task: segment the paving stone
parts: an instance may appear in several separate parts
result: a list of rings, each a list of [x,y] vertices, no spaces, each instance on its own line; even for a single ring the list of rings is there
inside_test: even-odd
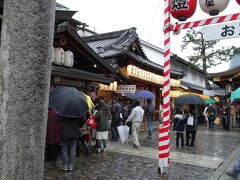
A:
[[[149,157],[145,157],[144,150],[149,149],[148,153],[152,153],[156,151],[158,144],[158,135],[156,131],[154,133],[154,141],[150,143],[145,139],[148,133],[141,132],[140,137],[140,142],[143,147],[140,152],[134,151],[140,155],[123,154],[123,153],[109,151],[106,153],[97,154],[94,150],[90,156],[81,155],[77,158],[74,170],[70,173],[63,172],[60,170],[61,166],[61,161],[57,161],[57,163],[45,163],[45,167],[44,180],[50,179],[53,180],[64,179],[69,180],[90,179],[98,179],[115,180],[119,179],[128,180],[134,179],[165,180],[206,180],[216,171],[212,168],[209,168],[207,163],[205,166],[199,166],[181,163],[173,161],[170,167],[166,169],[167,173],[166,175],[159,175],[157,172],[158,160],[150,157],[156,155],[149,154]],[[202,130],[197,134],[196,147],[192,148],[187,147],[176,149],[174,145],[175,141],[174,136],[172,136],[171,147],[171,154],[176,156],[180,161],[186,153],[189,157],[193,156],[189,161],[200,161],[205,161],[200,157],[209,157],[216,160],[221,159],[226,160],[227,158],[239,144],[238,136],[240,133],[236,131],[227,134],[227,132],[218,129],[214,132],[210,132],[207,130]],[[118,151],[120,151],[122,147],[119,141]],[[132,147],[131,140],[128,145]]]

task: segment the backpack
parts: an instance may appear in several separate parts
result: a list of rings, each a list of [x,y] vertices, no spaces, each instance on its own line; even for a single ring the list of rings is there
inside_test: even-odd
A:
[[[146,111],[145,111],[147,118],[152,119],[154,118],[154,109],[153,105],[149,105],[146,107]]]

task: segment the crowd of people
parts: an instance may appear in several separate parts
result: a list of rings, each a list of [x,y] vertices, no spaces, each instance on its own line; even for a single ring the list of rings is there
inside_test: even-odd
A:
[[[106,103],[103,97],[99,97],[95,102],[95,106],[93,110],[90,111],[79,118],[73,117],[62,117],[49,107],[48,116],[48,120],[46,142],[46,151],[45,155],[46,161],[56,161],[60,150],[63,163],[62,170],[67,171],[73,170],[76,157],[79,153],[81,144],[82,144],[87,154],[90,154],[91,145],[95,144],[95,148],[98,153],[107,151],[107,145],[108,135],[111,134],[110,141],[118,141],[119,139],[118,126],[122,125],[126,125],[130,128],[129,132],[132,136],[133,148],[138,149],[140,148],[139,137],[139,130],[144,118],[144,113],[146,116],[148,131],[148,137],[150,141],[152,138],[152,131],[155,109],[152,103],[152,99],[147,99],[147,105],[143,107],[140,105],[140,101],[127,99],[120,101],[114,97],[111,102]],[[91,118],[93,118],[93,124],[87,124]],[[92,127],[94,123],[96,127]],[[89,143],[94,142],[96,143]]]
[[[229,130],[231,126],[231,128],[240,128],[240,105],[236,103],[231,103],[231,99],[227,99],[226,102],[214,103],[215,104],[210,103],[205,105],[176,105],[173,111],[172,121],[173,125],[173,129],[176,133],[176,146],[179,147],[179,139],[183,148],[184,145],[188,146],[194,146],[195,139],[196,137],[196,133],[198,129],[198,124],[201,123],[203,124],[206,123],[209,129],[212,130],[214,129],[214,126],[222,127],[224,129]],[[186,135],[186,143],[184,144],[184,132]],[[191,137],[191,143],[188,141]]]
[[[107,140],[114,141],[118,141],[119,139],[118,127],[122,125],[127,125],[130,129],[129,134],[132,135],[133,148],[140,149],[139,136],[139,130],[145,116],[148,133],[147,138],[152,141],[153,137],[153,124],[155,112],[155,108],[151,99],[147,99],[145,106],[141,106],[140,102],[129,99],[120,100],[114,98],[109,102],[105,102],[103,97],[99,97],[95,102],[95,108],[81,117],[79,118],[61,117],[53,110],[49,107],[48,117],[48,121],[46,141],[46,161],[56,161],[58,153],[56,152],[61,151],[61,155],[63,162],[63,170],[73,170],[76,155],[79,155],[81,144],[84,147],[86,154],[90,154],[91,145],[94,144],[98,153],[107,151]],[[227,103],[223,103],[203,105],[176,105],[172,110],[172,121],[173,129],[176,133],[176,147],[195,146],[195,139],[199,123],[207,123],[209,129],[213,131],[215,124],[221,125],[225,129],[229,129],[229,127],[240,127],[240,109],[238,104],[231,104],[227,99]],[[95,123],[95,127],[87,123],[92,117]],[[187,139],[184,141],[184,136]]]
[[[181,142],[181,147],[185,146],[184,145],[184,133],[186,130],[186,141],[185,145],[188,146],[194,146],[195,138],[198,127],[198,114],[196,110],[196,106],[192,105],[187,105],[180,107],[176,107],[176,111],[174,116],[173,119],[173,131],[176,131],[176,146],[179,147],[179,139]],[[191,135],[191,143],[189,140]]]

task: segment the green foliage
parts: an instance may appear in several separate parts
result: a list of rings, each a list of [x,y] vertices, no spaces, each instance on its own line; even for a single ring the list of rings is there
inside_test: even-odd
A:
[[[204,30],[202,29],[196,31],[193,29],[189,29],[183,39],[182,50],[187,48],[186,47],[191,44],[192,46],[193,51],[193,55],[189,56],[190,63],[194,64],[196,66],[203,68],[203,70],[215,66],[219,64],[223,61],[229,61],[230,58],[232,53],[235,48],[235,47],[226,48],[222,47],[221,49],[217,49],[216,51],[215,47],[216,45],[219,41],[214,40],[212,41],[205,41],[204,38],[203,33],[204,35]],[[205,63],[206,67],[203,67]]]
[[[235,47],[226,48],[222,47],[221,49],[215,49],[216,45],[219,41],[214,40],[212,41],[205,41],[204,38],[204,29],[197,30],[191,29],[189,29],[183,39],[182,50],[187,48],[186,47],[191,44],[192,46],[193,51],[193,55],[189,56],[188,57],[190,61],[190,63],[194,65],[194,66],[202,69],[204,74],[206,89],[211,89],[208,77],[207,69],[216,65],[221,64],[222,61],[228,61],[231,57],[232,54],[235,49]]]

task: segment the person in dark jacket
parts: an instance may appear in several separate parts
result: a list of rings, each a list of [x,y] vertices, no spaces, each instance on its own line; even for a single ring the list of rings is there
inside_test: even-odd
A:
[[[193,125],[188,125],[188,123],[187,123],[186,130],[186,144],[184,145],[189,146],[194,146],[194,145],[196,134],[198,127],[198,119],[197,115],[195,111],[195,106],[193,105],[189,105],[189,109],[187,113],[186,114],[186,123],[188,120],[189,117],[193,117]],[[191,140],[192,138],[190,145],[189,144],[189,140],[191,134]]]
[[[48,111],[47,131],[46,136],[46,152],[45,150],[46,161],[51,161],[56,162],[58,154],[59,154],[60,148],[60,128],[59,116],[56,111],[52,110],[54,109],[49,108]]]
[[[179,137],[181,140],[181,147],[185,146],[184,145],[184,135],[183,137],[184,133],[186,124],[186,120],[183,115],[181,110],[182,109],[178,107],[176,110],[176,112],[173,118],[174,125],[173,127],[173,131],[176,131],[176,146],[179,147]]]
[[[229,130],[230,120],[230,106],[228,104],[224,104],[223,106],[222,117],[222,121],[223,129]]]
[[[62,117],[61,122],[62,122],[61,131],[61,139],[62,151],[63,165],[62,169],[66,171],[67,170],[73,170],[74,163],[76,158],[76,151],[77,143],[79,136],[80,120],[79,118],[69,117]]]
[[[155,113],[155,108],[152,103],[152,99],[147,99],[147,104],[144,108],[146,118],[147,122],[148,134],[148,139],[151,140],[152,140],[152,134],[153,124],[152,126],[153,122]]]
[[[108,121],[110,114],[108,106],[107,106],[103,100],[101,100],[99,104],[98,110],[94,118],[97,122],[96,133],[97,146],[97,150],[100,154],[102,147],[102,141],[103,143],[103,151],[106,152],[108,135],[108,129],[109,125]]]
[[[212,105],[210,102],[209,106],[206,111],[208,117],[209,125],[209,129],[213,129],[214,126],[214,122],[216,118],[216,108],[212,106]]]
[[[113,104],[111,113],[112,115],[111,129],[112,135],[112,139],[110,140],[114,141],[118,141],[118,135],[119,137],[117,127],[121,125],[122,118],[120,114],[121,114],[122,110],[122,107],[119,102],[115,99],[113,99]]]

